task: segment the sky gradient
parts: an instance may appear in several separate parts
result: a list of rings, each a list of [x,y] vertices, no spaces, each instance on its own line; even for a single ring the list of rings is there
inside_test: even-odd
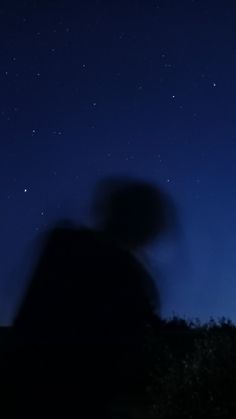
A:
[[[16,1],[1,2],[0,11],[0,172],[1,204],[0,320],[1,324],[10,324],[22,296],[35,255],[32,250],[36,239],[53,221],[65,216],[83,223],[89,223],[89,204],[96,183],[105,175],[124,174],[152,181],[162,186],[174,199],[179,210],[182,237],[147,250],[151,269],[163,296],[163,316],[169,316],[174,312],[183,316],[198,317],[203,320],[224,315],[236,322],[236,260],[235,253],[236,221],[236,126],[235,121],[236,75],[236,38],[235,31],[236,5],[234,1],[192,0],[98,1]],[[156,272],[158,267],[163,272],[161,280]]]

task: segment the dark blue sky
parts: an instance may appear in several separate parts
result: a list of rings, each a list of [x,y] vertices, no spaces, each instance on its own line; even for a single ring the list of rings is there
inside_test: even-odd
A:
[[[0,14],[0,162],[1,212],[0,321],[7,324],[11,321],[26,284],[27,271],[32,263],[32,244],[52,221],[64,216],[88,223],[89,200],[96,182],[106,174],[128,174],[153,181],[163,186],[174,198],[179,208],[182,228],[181,238],[158,249],[154,247],[148,250],[154,275],[157,264],[165,275],[160,284],[163,295],[163,315],[175,313],[205,320],[211,315],[216,316],[225,315],[235,321],[236,269],[235,245],[236,225],[236,127],[235,116],[236,80],[236,35],[235,31],[236,5],[234,1],[203,0],[83,1],[1,1]]]

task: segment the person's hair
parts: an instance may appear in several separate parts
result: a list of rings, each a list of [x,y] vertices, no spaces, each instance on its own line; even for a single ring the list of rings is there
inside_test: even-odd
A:
[[[175,223],[174,218],[174,207],[168,196],[157,186],[147,181],[137,179],[128,177],[110,177],[104,179],[99,182],[96,188],[95,195],[92,207],[92,213],[96,220],[97,224],[121,241],[136,245],[141,245],[151,241],[163,233],[165,233],[171,229]]]

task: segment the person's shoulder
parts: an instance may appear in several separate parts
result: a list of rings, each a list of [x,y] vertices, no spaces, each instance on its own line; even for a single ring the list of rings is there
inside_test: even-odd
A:
[[[59,239],[65,237],[88,237],[92,237],[93,233],[93,231],[89,228],[85,226],[76,224],[75,222],[68,220],[61,220],[63,221],[59,221],[49,228],[46,234],[47,238],[52,240],[53,239]]]
[[[54,246],[58,247],[62,246],[64,248],[69,247],[67,248],[83,246],[85,249],[86,245],[90,247],[94,245],[97,246],[101,246],[104,241],[102,235],[98,232],[87,226],[81,225],[74,222],[59,222],[52,227],[48,232],[46,241],[49,246]]]

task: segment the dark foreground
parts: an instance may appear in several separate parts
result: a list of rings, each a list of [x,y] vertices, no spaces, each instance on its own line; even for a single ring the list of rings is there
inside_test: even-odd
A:
[[[83,350],[76,348],[64,348],[60,346],[45,355],[41,349],[17,347],[12,338],[11,329],[2,327],[0,337],[2,350],[1,365],[1,417],[6,418],[22,416],[36,418],[40,417],[49,418],[59,417],[70,418],[152,418],[166,419],[181,418],[236,418],[236,327],[229,321],[223,319],[218,322],[213,321],[204,325],[175,318],[171,321],[162,321],[157,330],[149,330],[146,342],[146,353],[149,375],[145,384],[145,391],[141,394],[138,386],[132,390],[128,388],[129,379],[125,377],[123,383],[117,383],[117,397],[108,404],[109,396],[109,372],[112,384],[113,366],[110,364],[110,372],[103,371],[102,353],[97,363],[98,352],[94,347],[84,359],[90,360],[89,364],[83,362]],[[66,383],[67,392],[61,389],[61,382]],[[74,364],[77,356],[78,362]],[[123,361],[128,363],[130,359]]]

